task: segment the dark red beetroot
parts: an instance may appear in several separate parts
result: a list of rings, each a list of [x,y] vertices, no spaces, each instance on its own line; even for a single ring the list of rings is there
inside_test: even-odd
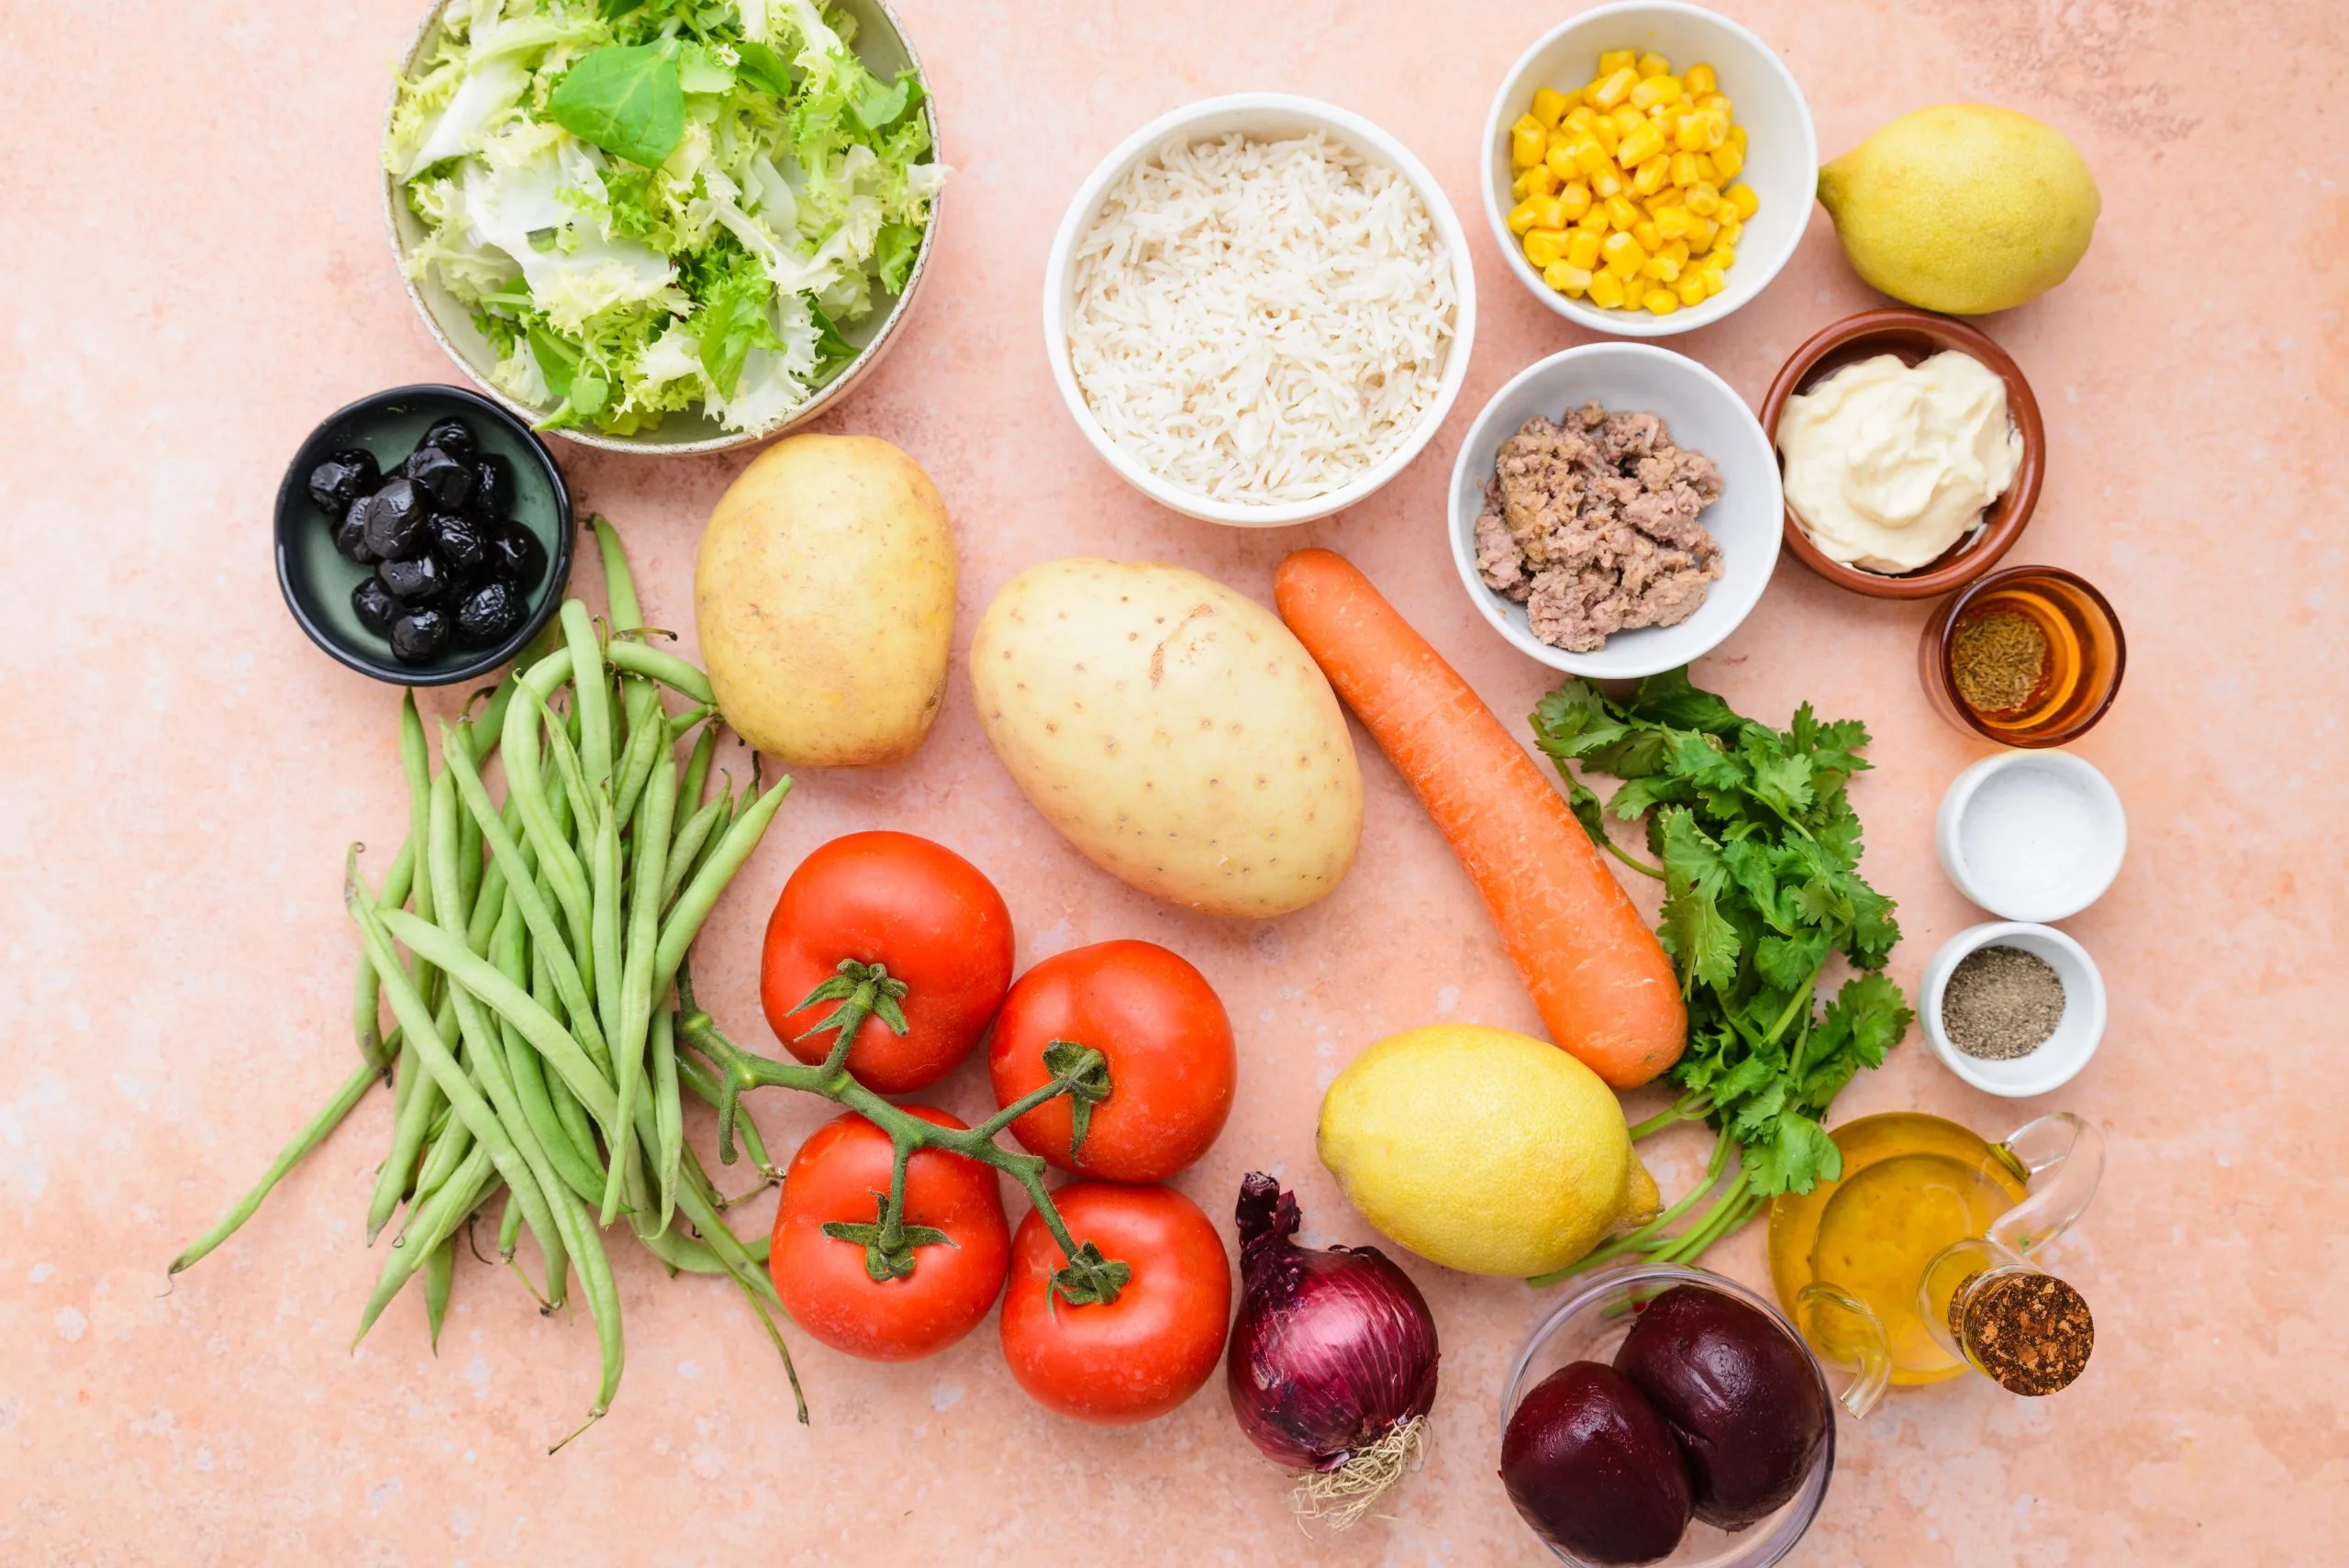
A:
[[[1644,1308],[1615,1357],[1615,1368],[1639,1388],[1677,1438],[1692,1480],[1695,1518],[1729,1530],[1742,1529],[1774,1512],[1796,1494],[1827,1439],[1830,1418],[1826,1392],[1809,1356],[1767,1316],[1723,1292],[1680,1284],[1653,1298]]]
[[[1505,1430],[1500,1473],[1513,1504],[1537,1533],[1575,1555],[1601,1563],[1635,1563],[1671,1553],[1686,1530],[1692,1510],[1690,1477],[1668,1425],[1634,1385],[1612,1367],[1587,1361],[1569,1363],[1534,1387],[1519,1405]]]

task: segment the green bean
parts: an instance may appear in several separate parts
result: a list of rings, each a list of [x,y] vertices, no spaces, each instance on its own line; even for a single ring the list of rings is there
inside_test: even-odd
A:
[[[602,1168],[594,1162],[596,1144],[592,1125],[579,1101],[559,1073],[547,1080],[548,1095],[559,1123],[569,1135],[573,1146],[583,1152],[595,1171],[595,1187],[599,1202],[603,1181]],[[534,950],[531,956],[530,996],[552,1016],[561,1006],[547,974],[542,954]]]
[[[382,976],[387,999],[424,1062],[456,1112],[465,1119],[477,1140],[487,1148],[498,1174],[515,1193],[534,1232],[543,1238],[552,1234],[552,1221],[540,1188],[487,1101],[437,1036],[422,1034],[432,1023],[395,953],[385,925],[394,919],[409,920],[439,936],[446,935],[397,910],[378,915],[365,900],[352,896],[347,905],[365,933],[369,952]],[[446,943],[470,965],[475,966],[505,984],[484,962],[463,948],[462,941],[450,938]],[[462,1029],[467,1010],[462,1004],[458,1016]]]
[[[634,1106],[644,1068],[644,1053],[653,1005],[652,973],[658,955],[662,876],[670,833],[675,776],[667,766],[653,769],[631,834],[635,847],[632,872],[633,896],[629,915],[621,989],[620,1032],[613,1046],[622,1149],[633,1126]],[[675,1176],[674,1162],[658,1157],[672,1147],[668,1139],[658,1137],[645,1147],[655,1153],[655,1173],[662,1199],[660,1229],[665,1229],[672,1207]],[[623,1155],[615,1154],[615,1172],[607,1174],[602,1218],[607,1225],[617,1211],[619,1184],[617,1168]],[[614,837],[608,851],[617,862],[618,845]],[[674,1072],[669,1087],[674,1109]]]
[[[616,1104],[612,1088],[569,1032],[545,1008],[488,964],[436,927],[426,924],[406,911],[384,911],[379,921],[381,928],[417,954],[445,964],[465,990],[497,1014],[513,1021],[520,1033],[556,1071],[610,1140],[616,1118]]]
[[[489,1150],[478,1143],[451,1180],[424,1206],[412,1240],[405,1238],[388,1252],[352,1341],[354,1349],[429,1254],[480,1203],[495,1175]]]
[[[422,873],[423,851],[428,840],[431,768],[428,740],[415,700],[414,689],[404,690],[400,719],[400,753],[409,792],[409,840],[417,862],[414,893],[417,914],[428,919],[432,917],[431,887]],[[419,966],[415,978],[419,990],[430,996],[432,988],[430,969]]]
[[[453,1237],[444,1240],[427,1255],[422,1269],[425,1278],[426,1306],[429,1346],[437,1357],[438,1338],[442,1329],[452,1288],[454,1262],[453,1240]]]
[[[692,815],[699,813],[703,806],[703,796],[718,739],[718,725],[712,722],[704,728],[690,754],[678,791],[676,810],[682,814],[679,831],[680,838]]]
[[[615,1077],[623,1051],[621,1000],[624,981],[621,931],[623,917],[620,852],[618,823],[612,813],[607,787],[596,803],[592,827],[590,945],[595,959],[592,988],[598,1021],[612,1053]]]
[[[517,1251],[524,1217],[521,1207],[509,1194],[502,1208],[496,1247],[501,1258],[510,1265]],[[542,1307],[552,1305],[540,1297]],[[532,1296],[537,1296],[536,1286],[530,1286]],[[525,1273],[522,1276],[527,1285],[529,1277]]]
[[[441,1186],[470,1152],[474,1140],[462,1118],[454,1121],[434,1139],[417,1174],[409,1206],[410,1225],[419,1205]]]
[[[669,717],[667,723],[669,740],[673,745],[696,726],[716,716],[717,710],[714,704],[700,704]]]
[[[569,731],[568,722],[559,722],[551,710],[542,706],[550,755],[554,763],[574,834],[596,819],[597,791],[589,784],[576,743]],[[571,718],[576,718],[575,706]]]
[[[495,863],[504,869],[508,890],[517,902],[538,952],[542,955],[583,1045],[600,1066],[608,1061],[607,1041],[589,1006],[585,984],[568,944],[540,891],[530,860],[495,811],[477,774],[460,760],[449,768],[466,809],[481,828]]]
[[[659,1173],[661,1195],[661,1229],[667,1230],[674,1207],[674,1193],[683,1145],[682,1114],[674,1034],[674,1015],[665,1007],[656,1008],[650,1026],[651,1071],[659,1141],[656,1167]]]
[[[598,1392],[584,1423],[549,1450],[552,1453],[607,1412],[621,1378],[625,1357],[619,1299],[601,1239],[584,1208],[573,1202],[568,1193],[557,1192],[553,1197],[558,1222],[565,1228],[565,1240],[578,1270],[591,1316],[597,1329],[602,1371]]]
[[[633,821],[635,810],[655,764],[664,757],[671,741],[665,715],[660,713],[657,690],[641,677],[623,677],[624,705],[629,710],[630,729],[616,798],[616,815],[620,821]],[[650,709],[640,717],[635,710],[640,705]]]
[[[674,899],[709,840],[729,803],[722,797],[698,808],[681,827],[667,856],[662,888],[662,902],[664,911]]]
[[[539,868],[563,907],[575,943],[584,948],[588,914],[585,877],[565,831],[558,828],[547,797],[536,740],[545,716],[541,679],[551,688],[571,667],[567,649],[537,664],[519,684],[506,716],[503,740],[509,799],[519,803],[524,831],[536,851]]]
[[[460,812],[456,817],[457,842],[456,852],[460,879],[458,893],[462,906],[469,911],[475,911],[483,901],[478,897],[485,873],[478,828],[467,814]],[[445,731],[443,777],[447,773]]]
[[[438,1088],[420,1062],[408,1030],[402,1029],[403,1043],[395,1062],[395,1104],[393,1140],[389,1154],[378,1170],[367,1213],[366,1238],[370,1247],[394,1215],[417,1170],[417,1162],[428,1137],[433,1118],[444,1102]]]
[[[507,1072],[521,1108],[551,1165],[568,1188],[591,1202],[600,1198],[603,1173],[590,1154],[578,1147],[554,1110],[539,1055],[521,1038],[511,1023],[500,1016],[495,1028],[505,1053]],[[509,984],[522,984],[528,970],[518,902],[509,895],[507,910],[492,940],[491,960]]]
[[[389,1073],[390,1062],[381,1029],[380,993],[373,967],[362,956],[355,970],[352,1018],[354,1034],[361,1054],[382,1073]],[[415,867],[415,843],[405,841],[394,860],[376,895],[378,907],[395,907],[405,903],[412,887]]]
[[[580,753],[586,783],[591,788],[613,778],[614,753],[609,699],[604,663],[595,631],[584,604],[574,598],[564,602],[559,616],[573,659],[573,706],[581,723]]]
[[[604,571],[607,613],[614,628],[633,630],[643,626],[641,611],[631,572],[616,529],[599,514],[591,514],[586,522],[596,541]]]
[[[651,990],[654,995],[665,995],[686,952],[721,893],[754,848],[792,785],[787,776],[750,805],[729,827],[715,851],[693,876],[661,930]]]
[[[167,1273],[175,1274],[192,1266],[222,1243],[249,1219],[285,1174],[340,1123],[380,1076],[380,1070],[369,1062],[347,1078],[327,1103],[282,1151],[260,1180],[209,1231],[187,1247],[171,1262]]]
[[[716,703],[707,676],[686,661],[632,639],[616,639],[604,651],[612,666],[624,672],[651,677],[698,706]]]
[[[681,1229],[673,1229],[662,1236],[643,1238],[644,1243],[672,1273],[684,1273],[703,1275],[733,1277],[730,1271],[707,1244],[684,1233]],[[770,1253],[770,1237],[761,1236],[740,1243],[745,1255],[754,1262],[764,1265]]]

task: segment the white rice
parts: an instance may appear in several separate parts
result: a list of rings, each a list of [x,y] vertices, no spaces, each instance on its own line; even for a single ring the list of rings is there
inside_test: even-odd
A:
[[[1267,504],[1312,499],[1344,486],[1392,453],[1410,437],[1437,395],[1457,316],[1450,260],[1423,202],[1399,173],[1319,131],[1300,138],[1265,141],[1233,134],[1189,144],[1173,139],[1112,185],[1073,259],[1069,344],[1074,375],[1096,417],[1119,445],[1162,479],[1221,502]]]

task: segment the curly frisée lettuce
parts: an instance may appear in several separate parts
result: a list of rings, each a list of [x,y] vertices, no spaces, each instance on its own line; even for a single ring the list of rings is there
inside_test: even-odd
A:
[[[905,289],[946,169],[933,160],[920,82],[909,72],[883,82],[853,52],[853,19],[802,0],[449,0],[436,46],[401,83],[383,160],[428,233],[406,258],[410,277],[434,280],[467,308],[499,356],[491,379],[513,398],[547,412],[541,428],[583,425],[619,436],[653,428],[668,414],[700,407],[726,428],[754,433],[775,426],[856,354],[839,328],[866,317]]]

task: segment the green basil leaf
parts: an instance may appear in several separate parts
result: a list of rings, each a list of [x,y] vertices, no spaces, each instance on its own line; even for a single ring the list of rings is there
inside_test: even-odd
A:
[[[790,66],[779,53],[765,44],[746,40],[736,45],[738,79],[748,83],[776,97],[787,97],[795,83],[795,77]]]
[[[555,86],[548,100],[549,117],[581,139],[615,155],[649,167],[660,166],[682,139],[685,123],[683,86],[673,43],[604,47],[585,54]]]

